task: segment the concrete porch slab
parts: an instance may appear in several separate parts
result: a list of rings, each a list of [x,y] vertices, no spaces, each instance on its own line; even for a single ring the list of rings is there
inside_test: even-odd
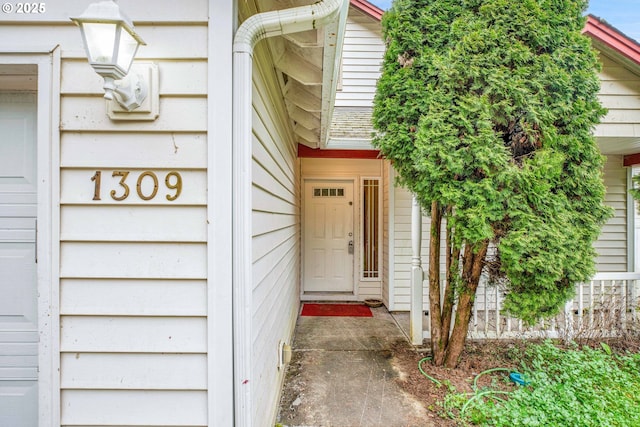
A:
[[[423,406],[411,396],[403,392],[397,383],[398,372],[393,365],[393,354],[395,346],[411,346],[395,320],[384,307],[372,309],[374,316],[370,318],[356,317],[298,317],[292,362],[288,367],[279,408],[278,422],[287,426],[350,426],[387,427],[428,426],[432,425]]]

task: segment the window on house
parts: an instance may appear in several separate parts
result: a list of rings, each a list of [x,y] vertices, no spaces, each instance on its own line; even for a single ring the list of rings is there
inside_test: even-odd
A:
[[[313,197],[344,197],[344,188],[314,188],[313,191]]]
[[[377,279],[380,277],[379,266],[379,249],[380,245],[379,218],[379,199],[380,179],[363,179],[363,195],[362,199],[363,203],[363,251],[362,255],[363,275],[363,279]]]

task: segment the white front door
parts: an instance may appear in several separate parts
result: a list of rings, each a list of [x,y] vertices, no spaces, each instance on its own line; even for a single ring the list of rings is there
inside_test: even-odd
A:
[[[303,220],[304,228],[304,279],[303,290],[305,294],[312,293],[353,293],[354,287],[353,271],[354,267],[354,204],[353,196],[354,186],[353,181],[328,181],[305,181],[304,193],[305,199]]]
[[[32,93],[14,93],[0,92],[0,426],[20,427],[38,425],[38,330],[37,307],[36,257],[35,247],[37,194],[36,189],[36,95]]]

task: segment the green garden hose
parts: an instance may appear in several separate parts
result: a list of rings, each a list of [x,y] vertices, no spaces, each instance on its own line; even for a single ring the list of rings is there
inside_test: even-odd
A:
[[[431,360],[431,357],[423,357],[418,363],[418,367],[420,372],[427,378],[439,386],[443,385],[440,381],[429,375],[425,373],[425,372],[422,368],[422,363],[427,360]]]
[[[468,393],[472,395],[465,403],[460,410],[460,416],[463,417],[467,409],[472,402],[479,398],[487,396],[491,396],[492,399],[500,401],[505,401],[495,395],[510,395],[512,392],[496,390],[489,390],[479,391],[477,384],[478,381],[481,376],[494,372],[505,372],[514,373],[512,369],[499,367],[485,370],[475,376],[473,383],[473,393]],[[429,356],[419,359],[418,366],[420,373],[439,386],[443,385],[439,380],[429,375],[423,370],[422,365],[425,361],[433,359]]]

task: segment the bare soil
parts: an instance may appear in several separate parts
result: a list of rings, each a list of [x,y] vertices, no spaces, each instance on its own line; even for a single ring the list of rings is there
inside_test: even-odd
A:
[[[422,367],[426,374],[440,381],[443,385],[438,385],[423,375],[418,368],[419,361],[426,356],[429,352],[419,352],[405,342],[397,342],[393,349],[393,363],[399,374],[397,381],[403,390],[420,401],[429,412],[434,426],[441,427],[460,426],[443,408],[442,403],[451,389],[455,388],[456,393],[472,392],[473,381],[478,374],[492,368],[507,368],[517,371],[520,366],[526,345],[533,341],[514,341],[496,340],[494,341],[468,341],[457,368],[451,369],[435,366],[428,360],[423,362]],[[640,352],[640,339],[617,339],[578,343],[582,345],[600,346],[600,341],[606,341],[614,352]],[[511,390],[517,386],[501,379],[509,372],[496,372],[491,374],[483,375],[478,379],[478,387],[490,386],[496,390]]]

